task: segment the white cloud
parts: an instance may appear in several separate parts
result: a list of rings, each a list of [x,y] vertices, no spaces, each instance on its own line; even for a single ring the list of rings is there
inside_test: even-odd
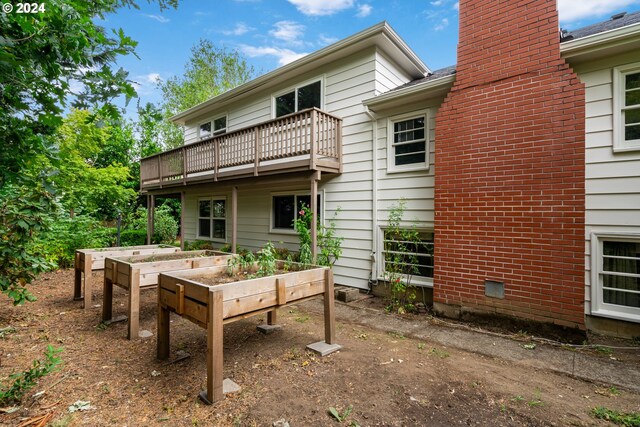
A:
[[[275,38],[293,45],[300,45],[303,43],[300,39],[304,34],[305,26],[297,23],[293,21],[280,21],[274,24],[274,29],[268,32],[270,35]]]
[[[321,16],[331,15],[346,9],[352,8],[354,4],[354,0],[287,0],[292,4],[302,13],[306,15]]]
[[[444,2],[444,0],[435,0],[437,1],[432,1],[429,3],[433,6],[441,6]]]
[[[443,30],[448,26],[449,22],[450,21],[446,18],[443,18],[434,28],[435,31],[439,31]]]
[[[148,18],[153,19],[161,23],[166,23],[170,22],[170,19],[160,15],[146,14],[144,14],[142,15]]]
[[[358,11],[356,15],[358,17],[366,17],[370,15],[372,11],[373,7],[371,5],[367,4],[360,4],[362,5],[358,5]]]
[[[459,10],[459,2],[455,2],[452,8],[452,9],[457,10]]]
[[[307,55],[307,53],[297,53],[289,49],[273,47],[260,47],[245,45],[240,45],[240,50],[249,57],[272,56],[276,57],[280,66],[285,65]]]
[[[336,37],[327,36],[323,34],[320,34],[319,37],[319,42],[324,45],[327,45],[332,44],[338,41],[339,39]]]
[[[249,26],[242,22],[238,22],[234,28],[230,30],[222,30],[221,32],[226,35],[230,36],[232,35],[236,36],[240,36],[247,33],[248,32],[254,30],[254,28]]]
[[[640,0],[583,0],[579,1],[573,0],[558,0],[559,20],[564,23],[576,21],[588,17],[600,16],[622,11],[629,5],[636,5],[640,4]]]
[[[159,73],[150,73],[145,76],[144,76],[147,82],[155,84],[156,83],[161,80],[161,77]]]

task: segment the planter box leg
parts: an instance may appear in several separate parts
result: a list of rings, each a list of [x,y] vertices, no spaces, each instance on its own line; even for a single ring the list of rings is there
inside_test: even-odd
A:
[[[224,398],[223,383],[223,292],[210,289],[208,294],[207,317],[207,383],[206,398],[205,402],[210,403],[218,402]]]
[[[92,270],[92,256],[89,254],[85,254],[84,263],[84,292],[83,309],[87,309],[90,307],[92,298],[91,276]]]
[[[82,300],[82,272],[80,268],[80,254],[76,252],[74,262],[74,268],[75,272],[74,277],[74,300]]]
[[[325,341],[316,342],[307,346],[308,349],[313,351],[322,356],[325,356],[343,348],[335,342],[335,334],[334,293],[333,274],[331,270],[327,269],[325,273],[324,306],[325,334]]]
[[[103,297],[102,318],[103,322],[111,321],[112,319],[113,284],[112,281],[107,278],[105,273],[103,289]]]
[[[262,333],[266,335],[270,334],[277,330],[281,330],[282,326],[277,324],[277,309],[267,312],[267,324],[262,324],[257,326],[257,330]]]
[[[139,336],[139,310],[140,304],[139,300],[140,296],[140,273],[132,270],[129,277],[130,283],[128,295],[128,339],[137,339]]]
[[[160,303],[160,294],[161,289],[158,289],[158,301],[157,332],[158,335],[157,340],[157,358],[161,360],[165,360],[169,358],[170,346],[169,347],[170,335],[170,311]]]

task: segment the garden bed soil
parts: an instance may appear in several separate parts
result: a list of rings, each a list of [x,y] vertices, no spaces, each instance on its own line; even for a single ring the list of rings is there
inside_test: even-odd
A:
[[[179,316],[171,316],[172,354],[178,356],[165,363],[156,359],[156,338],[128,341],[123,337],[126,325],[117,323],[105,328],[101,321],[99,304],[84,309],[67,297],[74,282],[71,269],[46,274],[31,287],[39,301],[15,308],[5,296],[0,301],[0,349],[0,382],[7,384],[9,374],[27,369],[49,344],[63,349],[64,367],[39,381],[13,413],[0,412],[0,425],[12,426],[51,412],[54,426],[270,426],[282,418],[294,426],[348,426],[352,421],[364,426],[438,426],[461,425],[521,426],[612,426],[609,422],[593,418],[589,411],[597,405],[620,411],[640,411],[640,393],[607,384],[596,384],[520,363],[446,347],[428,339],[418,340],[359,324],[356,319],[337,316],[337,342],[343,346],[342,350],[322,359],[304,348],[323,332],[322,299],[314,300],[278,311],[282,330],[265,336],[255,331],[258,324],[267,321],[264,314],[224,326],[224,374],[242,387],[240,392],[226,396],[225,400],[212,406],[200,404],[196,391],[205,388],[207,339],[202,329]],[[156,322],[155,293],[142,293],[141,326],[155,332]],[[638,366],[638,354],[614,350],[613,357]],[[405,316],[404,320],[430,328],[433,322],[427,315]],[[327,412],[332,406],[342,414],[351,406],[353,411],[340,423]],[[68,407],[79,400],[88,402],[91,409],[70,413]],[[125,306],[125,294],[116,290],[114,304]],[[359,317],[366,316],[370,309],[360,309]],[[609,361],[613,354],[601,355]]]
[[[163,254],[139,255],[120,257],[115,257],[120,261],[133,264],[153,262],[200,258],[221,255],[229,255],[228,253],[210,250],[199,250],[197,251],[186,251],[173,253]]]

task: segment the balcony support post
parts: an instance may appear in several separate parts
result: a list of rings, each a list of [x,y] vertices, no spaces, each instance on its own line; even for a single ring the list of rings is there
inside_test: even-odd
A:
[[[318,217],[318,205],[317,201],[318,187],[318,181],[320,181],[321,175],[321,171],[316,171],[311,175],[310,204],[310,209],[312,213],[311,220],[311,244],[312,260],[315,265],[317,258],[317,239]]]
[[[233,185],[232,190],[231,210],[232,222],[232,234],[231,253],[237,253],[237,209],[238,187]]]
[[[182,191],[180,194],[181,209],[180,222],[180,249],[184,251],[185,241],[185,235],[184,228],[185,222],[186,200],[186,192]]]
[[[182,173],[183,181],[183,185],[186,185],[187,173],[187,156],[186,149],[183,145],[181,152],[182,152],[182,166],[183,168]]]

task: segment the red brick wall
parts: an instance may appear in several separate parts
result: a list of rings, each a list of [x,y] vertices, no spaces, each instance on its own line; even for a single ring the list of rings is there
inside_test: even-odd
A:
[[[460,0],[460,35],[456,81],[436,117],[435,178],[435,249],[434,302],[436,310],[443,312],[452,307],[473,312],[490,312],[579,327],[584,326],[584,256],[585,168],[584,87],[559,54],[558,21],[555,0]],[[486,297],[484,283],[486,279],[504,282],[505,299]]]

